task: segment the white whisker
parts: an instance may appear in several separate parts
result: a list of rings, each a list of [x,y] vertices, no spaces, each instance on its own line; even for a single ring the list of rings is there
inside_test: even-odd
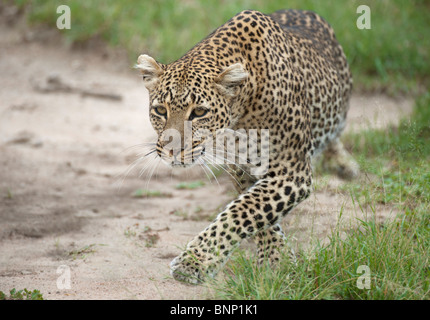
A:
[[[143,166],[139,172],[139,176],[137,177],[141,178],[143,174],[144,174],[147,169],[151,168],[154,162],[157,157],[157,156],[154,157],[148,160],[148,162]]]
[[[151,148],[151,149],[156,147],[156,142],[143,142],[145,143],[138,144],[128,147],[124,149],[120,152],[119,152],[120,154],[124,153],[133,149],[140,148]]]
[[[201,160],[199,161],[202,166],[203,164],[203,167],[207,167],[206,168],[211,174],[214,178],[218,185],[219,187],[220,185],[215,175],[210,167],[203,161],[202,157],[201,157],[197,160]]]
[[[117,175],[115,184],[119,184],[118,187],[118,191],[120,190],[125,180],[131,171],[140,163],[144,160],[144,157],[139,157],[139,158],[133,161],[127,168],[124,172],[118,175]],[[122,176],[122,180],[121,178]]]
[[[228,164],[234,165],[236,167],[241,170],[244,174],[248,175],[251,179],[254,179],[247,171],[238,165],[234,162],[226,158],[222,159]],[[212,155],[208,154],[203,155],[205,156],[209,163],[213,165],[217,164],[216,162],[216,158]],[[219,166],[227,172],[229,172],[221,165],[223,164],[218,164]],[[211,158],[207,157],[210,156],[211,156]]]
[[[149,156],[156,152],[156,142],[143,142],[145,143],[138,144],[127,148],[123,150],[120,154],[130,150],[139,148],[143,150],[135,155],[137,158],[130,164],[128,166],[124,172],[116,176],[116,180],[114,185],[117,185],[118,191],[120,190],[125,180],[134,169],[143,162],[147,161]],[[146,169],[144,170],[152,161],[149,161],[149,163],[145,163],[143,167],[140,171],[140,177]]]
[[[208,179],[210,183],[211,182],[212,182],[209,175],[208,174],[206,169],[203,165],[202,161],[203,161],[200,157],[197,162],[196,162],[203,171]]]
[[[147,181],[146,185],[146,189],[148,189],[149,183],[152,177],[154,172],[158,167],[161,161],[161,158],[157,156],[153,161],[158,158],[159,161],[157,163],[152,169],[148,180]]]
[[[243,186],[242,185],[227,169],[223,166],[221,165],[217,167],[217,168],[222,170],[228,174],[239,186]],[[210,161],[207,161],[209,162],[209,165],[210,163],[211,165]],[[212,165],[216,165],[214,164],[212,164]]]

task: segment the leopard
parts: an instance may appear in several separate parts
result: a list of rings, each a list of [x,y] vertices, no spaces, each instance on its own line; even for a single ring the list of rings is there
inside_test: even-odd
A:
[[[328,22],[314,11],[290,9],[267,14],[254,10],[244,10],[216,29],[176,61],[165,65],[146,54],[139,55],[135,67],[139,70],[149,95],[149,107],[150,123],[159,136],[153,151],[171,167],[192,167],[211,158],[205,157],[209,150],[203,145],[210,135],[216,136],[221,130],[240,131],[245,135],[255,129],[256,155],[266,154],[269,160],[257,170],[258,164],[252,155],[245,153],[246,161],[230,161],[223,164],[240,194],[231,201],[206,228],[190,240],[184,249],[170,264],[170,272],[173,279],[192,284],[200,284],[216,276],[234,252],[245,239],[256,242],[257,263],[279,263],[282,252],[286,247],[287,238],[280,223],[284,217],[312,194],[315,159],[322,158],[323,166],[345,179],[354,179],[359,173],[359,166],[341,142],[340,137],[345,127],[353,83],[351,72],[344,52]],[[179,133],[173,148],[167,148],[175,139],[165,134],[172,129]],[[185,135],[195,133],[198,138],[186,141]],[[237,135],[232,144],[238,145],[239,140]],[[263,136],[263,129],[270,133]]]

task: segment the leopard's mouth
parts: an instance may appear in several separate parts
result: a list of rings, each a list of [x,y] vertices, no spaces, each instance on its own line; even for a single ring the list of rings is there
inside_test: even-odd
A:
[[[182,149],[179,153],[179,150],[176,154],[170,150],[168,153],[164,152],[159,153],[160,157],[164,163],[173,168],[189,168],[194,166],[197,164],[201,164],[206,151],[205,147],[200,147],[198,146],[190,150],[186,150]]]

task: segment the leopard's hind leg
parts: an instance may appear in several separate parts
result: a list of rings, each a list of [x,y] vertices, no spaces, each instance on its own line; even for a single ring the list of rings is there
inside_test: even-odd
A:
[[[359,173],[359,167],[358,163],[354,160],[350,153],[345,149],[342,143],[338,137],[330,142],[326,148],[323,153],[322,167],[328,171],[336,174],[343,179],[350,180],[357,177]]]

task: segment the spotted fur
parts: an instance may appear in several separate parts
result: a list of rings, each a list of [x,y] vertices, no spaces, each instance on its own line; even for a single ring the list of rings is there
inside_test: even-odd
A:
[[[179,60],[166,66],[143,54],[139,57],[137,66],[142,72],[145,85],[149,91],[151,123],[159,135],[157,150],[160,156],[168,162],[172,159],[173,153],[166,154],[163,150],[167,142],[162,139],[167,129],[176,129],[184,136],[184,121],[191,121],[193,133],[202,128],[214,133],[220,128],[239,129],[270,129],[270,160],[266,171],[260,175],[252,175],[248,164],[230,165],[229,171],[241,195],[224,209],[208,227],[190,241],[184,251],[171,262],[171,272],[174,278],[192,283],[203,281],[206,276],[214,276],[244,239],[255,238],[260,259],[279,260],[279,248],[284,247],[285,237],[279,225],[280,220],[310,194],[312,186],[312,159],[323,151],[335,170],[344,177],[353,177],[358,173],[357,166],[344,149],[338,138],[344,128],[352,86],[352,79],[345,55],[330,26],[323,18],[310,11],[284,10],[268,15],[255,11],[242,11],[195,46]],[[190,158],[192,153],[202,155],[205,151],[200,140],[189,143],[183,142],[179,152],[174,155],[176,160]],[[261,143],[261,136],[257,135],[257,142]]]

